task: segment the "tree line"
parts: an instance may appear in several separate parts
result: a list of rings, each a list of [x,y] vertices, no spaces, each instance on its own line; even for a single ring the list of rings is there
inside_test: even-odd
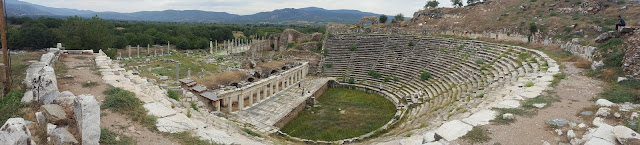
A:
[[[134,46],[138,45],[142,46],[151,45],[166,45],[168,41],[179,49],[203,49],[209,47],[209,40],[221,42],[225,40],[235,39],[233,31],[243,32],[244,36],[253,36],[256,38],[267,37],[272,34],[279,33],[288,28],[292,28],[304,33],[324,32],[325,28],[320,26],[281,25],[265,24],[247,24],[243,25],[219,24],[189,23],[134,22],[128,21],[112,21],[104,20],[96,16],[88,19],[75,16],[62,19],[42,17],[38,18],[22,17],[8,17],[7,21],[9,25],[7,33],[8,45],[9,49],[14,50],[34,50],[55,47],[56,43],[63,43],[64,47],[68,49],[95,50],[109,48],[123,49],[128,45]],[[253,39],[241,37],[238,39]]]

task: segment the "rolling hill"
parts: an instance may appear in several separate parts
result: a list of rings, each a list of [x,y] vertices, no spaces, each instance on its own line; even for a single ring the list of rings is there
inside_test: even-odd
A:
[[[364,16],[379,16],[380,14],[359,11],[357,10],[331,10],[315,7],[300,8],[298,9],[291,8],[279,9],[267,12],[262,12],[250,15],[238,15],[225,12],[215,12],[196,10],[175,10],[153,11],[143,11],[130,13],[108,12],[98,12],[86,10],[81,10],[62,8],[54,8],[30,3],[16,0],[6,0],[7,16],[14,16],[43,17],[57,17],[78,16],[88,18],[96,15],[103,19],[114,20],[139,21],[166,22],[189,22],[212,23],[247,24],[251,23],[272,24],[297,24],[320,25],[331,23],[356,23]]]

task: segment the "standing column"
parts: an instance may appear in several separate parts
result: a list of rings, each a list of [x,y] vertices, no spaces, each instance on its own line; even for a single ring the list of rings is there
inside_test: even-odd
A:
[[[157,57],[157,52],[155,48],[154,51],[154,57]]]
[[[274,88],[275,86],[273,82],[272,82],[269,88],[270,89],[268,95],[269,96],[273,95],[274,93]]]
[[[238,110],[240,111],[244,109],[244,98],[243,94],[241,94],[237,97],[239,97],[239,109]]]
[[[176,63],[176,81],[179,82],[179,63]]]
[[[210,54],[213,54],[213,41],[210,41]]]
[[[233,100],[232,102],[232,97],[228,97],[227,99],[228,101],[228,105],[227,105],[229,113],[233,112],[232,108]]]
[[[140,58],[140,47],[141,46],[137,45],[137,57]]]
[[[221,100],[217,100],[219,101],[215,101],[216,111],[219,112],[220,112],[221,108],[220,109],[221,105]]]
[[[150,54],[150,44],[148,44],[147,49],[147,54],[151,55]]]
[[[128,55],[129,53],[128,57],[131,58],[131,46],[129,45],[127,46],[128,50]]]
[[[216,39],[215,44],[216,51],[220,51],[218,49],[218,41]]]
[[[168,54],[170,54],[170,41],[168,41],[167,50]]]
[[[254,97],[255,90],[253,90],[250,92],[249,101],[249,106],[253,105],[254,103],[253,99]]]
[[[188,78],[191,78],[191,70],[192,69],[188,68]]]

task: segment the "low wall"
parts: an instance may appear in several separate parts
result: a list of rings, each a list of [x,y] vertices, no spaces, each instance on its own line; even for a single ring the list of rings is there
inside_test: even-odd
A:
[[[354,143],[372,137],[375,133],[379,131],[388,129],[392,125],[396,123],[403,117],[405,113],[405,109],[400,109],[403,107],[398,106],[397,102],[393,101],[392,97],[382,93],[374,89],[366,88],[356,85],[346,84],[342,84],[334,80],[330,80],[317,91],[312,96],[316,98],[323,94],[326,89],[331,88],[344,88],[355,89],[371,93],[374,93],[382,96],[394,103],[397,107],[397,110],[395,116],[399,116],[399,118],[393,118],[387,123],[381,127],[366,134],[357,137],[346,139],[335,141],[315,141],[291,136],[281,131],[277,131],[276,133],[282,136],[287,137],[293,140],[310,144],[339,144]],[[295,112],[295,116],[297,116],[298,112],[302,110],[306,105],[305,101],[298,106],[303,108]],[[293,109],[295,110],[299,108]],[[292,117],[292,119],[296,117]]]
[[[307,105],[307,102],[309,101],[305,101],[301,103],[297,106],[298,107],[293,108],[291,112],[274,124],[275,127],[281,128],[283,127],[292,120],[297,117],[299,112],[303,110]],[[326,91],[328,87],[328,83],[325,83],[324,85],[317,90],[313,91],[315,92],[307,99],[314,99],[319,97]]]

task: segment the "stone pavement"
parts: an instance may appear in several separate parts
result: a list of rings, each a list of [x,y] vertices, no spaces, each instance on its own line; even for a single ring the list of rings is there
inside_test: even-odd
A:
[[[278,122],[282,118],[289,114],[292,110],[300,104],[307,100],[313,93],[319,89],[331,79],[329,78],[308,78],[300,82],[305,89],[305,91],[311,91],[311,93],[306,93],[302,97],[302,88],[298,87],[298,85],[294,85],[261,102],[242,111],[235,112],[234,116],[237,120],[254,125],[254,126],[258,131],[266,133],[272,133],[280,130],[273,125]]]

